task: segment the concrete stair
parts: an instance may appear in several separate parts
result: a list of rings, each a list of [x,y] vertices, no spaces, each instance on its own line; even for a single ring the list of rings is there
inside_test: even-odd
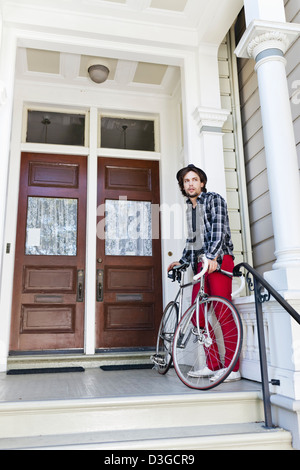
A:
[[[11,402],[0,402],[0,449],[62,449],[150,450],[195,449],[235,449],[292,450],[292,438],[290,433],[281,429],[264,429],[262,403],[259,391],[248,391],[225,393],[211,391],[204,393],[158,396],[154,395],[148,396],[54,400]]]
[[[150,356],[155,353],[155,350],[151,351],[115,352],[110,352],[92,355],[74,354],[46,354],[20,355],[10,356],[8,359],[8,370],[23,369],[45,368],[58,367],[83,367],[87,369],[96,368],[101,366],[112,365],[141,364],[151,364]]]

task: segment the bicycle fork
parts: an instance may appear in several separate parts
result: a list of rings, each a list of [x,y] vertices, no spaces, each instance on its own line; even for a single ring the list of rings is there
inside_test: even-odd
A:
[[[206,334],[203,334],[203,331],[201,331],[200,324],[200,303],[199,298],[198,296],[196,303],[196,311],[197,329],[199,337],[199,342],[202,344],[207,348],[211,346],[213,342],[210,335],[210,331],[208,319],[208,306],[206,301],[203,305],[204,309],[205,330]]]
[[[200,305],[199,296],[196,302],[196,309],[193,308],[190,313],[186,315],[188,317],[179,335],[177,343],[177,347],[183,349],[186,347],[192,334],[196,336],[194,343],[198,342],[208,348],[212,345],[213,342],[211,338],[210,333],[208,318],[208,307],[207,303],[204,303],[204,311],[205,327],[203,331],[200,326],[200,313],[199,309]],[[188,329],[192,315],[193,315],[195,310],[196,310],[196,319],[197,325],[194,330],[192,327],[188,333]]]

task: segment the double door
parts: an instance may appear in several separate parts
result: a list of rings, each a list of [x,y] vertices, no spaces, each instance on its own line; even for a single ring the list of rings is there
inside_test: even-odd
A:
[[[19,201],[10,348],[11,352],[84,350],[86,273],[87,157],[23,153],[21,164]],[[161,312],[161,262],[159,237],[153,240],[153,225],[152,206],[159,203],[159,186],[158,163],[152,162],[99,158],[98,173],[98,219],[90,230],[94,230],[97,238],[97,256],[94,280],[96,305],[95,342],[97,349],[144,347],[153,346]]]

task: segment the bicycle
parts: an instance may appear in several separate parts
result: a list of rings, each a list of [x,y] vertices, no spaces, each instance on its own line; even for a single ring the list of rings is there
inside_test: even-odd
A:
[[[211,389],[217,386],[225,380],[233,370],[238,360],[242,346],[243,330],[240,316],[233,304],[225,298],[207,295],[204,290],[204,277],[208,267],[207,259],[202,256],[202,263],[203,267],[200,273],[193,277],[193,281],[185,284],[184,275],[188,267],[186,263],[175,267],[168,275],[173,282],[177,281],[180,285],[175,299],[168,304],[164,310],[157,337],[156,353],[151,358],[155,368],[163,375],[168,372],[173,362],[176,373],[182,382],[189,387],[194,389],[205,390]],[[184,289],[200,283],[200,289],[193,304],[182,314]],[[218,363],[217,369],[206,375],[196,376],[195,371],[205,369],[209,357],[210,362]],[[242,276],[241,286],[232,296],[236,295],[244,288],[244,281]],[[225,271],[218,270],[224,274],[231,277],[234,275]]]

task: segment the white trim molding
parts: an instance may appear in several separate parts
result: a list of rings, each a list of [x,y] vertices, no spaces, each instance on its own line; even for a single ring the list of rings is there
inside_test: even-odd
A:
[[[208,176],[209,185],[212,189],[220,194],[226,199],[227,195],[226,188],[226,183],[224,161],[223,134],[222,129],[231,111],[219,108],[201,107],[197,107],[193,113],[193,117],[199,130],[201,149],[201,159],[198,163],[203,166]],[[195,164],[198,161],[193,157]],[[217,167],[220,171],[215,171]]]
[[[288,48],[298,37],[300,33],[300,24],[282,23],[272,22],[259,20],[255,20],[249,25],[235,51],[236,55],[243,58],[256,58],[260,53],[269,49],[279,49],[284,55]]]
[[[1,81],[0,82],[0,106],[5,105],[5,104],[7,100],[7,92],[5,84]]]
[[[224,125],[230,114],[230,110],[201,107],[200,106],[195,109],[194,116],[201,133],[206,131],[207,132],[214,132],[221,133]]]
[[[270,31],[255,37],[256,38],[252,39],[247,48],[248,55],[255,58],[264,51],[268,49],[282,51],[280,52],[285,53],[288,48],[290,42],[287,35],[279,31]]]

